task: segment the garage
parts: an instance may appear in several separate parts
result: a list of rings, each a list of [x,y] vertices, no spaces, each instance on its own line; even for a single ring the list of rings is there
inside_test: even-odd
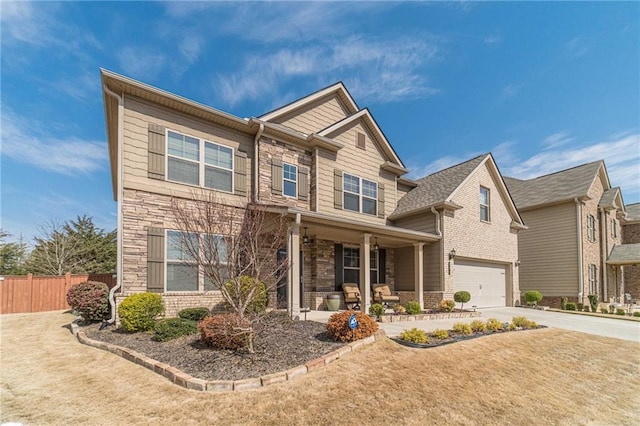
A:
[[[506,306],[506,269],[504,265],[490,264],[490,263],[461,260],[455,260],[454,283],[454,291],[467,290],[471,295],[471,299],[468,305],[474,305],[479,308],[490,307],[501,307]]]

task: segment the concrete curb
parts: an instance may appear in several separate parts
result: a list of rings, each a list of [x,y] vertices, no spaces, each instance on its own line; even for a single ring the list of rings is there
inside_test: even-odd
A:
[[[224,380],[213,380],[209,381],[193,377],[175,368],[146,356],[130,349],[91,339],[80,329],[76,323],[71,323],[71,331],[80,343],[110,352],[125,359],[148,369],[166,378],[173,383],[184,388],[199,391],[221,392],[250,390],[268,386],[292,380],[313,371],[323,368],[327,365],[347,356],[355,350],[376,342],[386,337],[384,330],[380,329],[373,335],[361,340],[350,343],[305,364],[288,370],[259,377],[232,381]]]

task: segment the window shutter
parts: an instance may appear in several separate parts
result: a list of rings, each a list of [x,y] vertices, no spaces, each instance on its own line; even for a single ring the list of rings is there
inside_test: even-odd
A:
[[[343,270],[343,244],[334,244],[334,250],[335,280],[335,291],[342,291],[342,285],[344,281]]]
[[[282,195],[283,187],[283,178],[282,161],[278,159],[272,159],[271,168],[272,176],[271,189],[273,194],[278,195]]]
[[[378,183],[378,217],[380,218],[384,218],[385,216],[385,189],[384,184]]]
[[[299,181],[298,186],[299,184],[298,191],[298,198],[303,201],[307,201],[309,197],[308,169],[300,167],[298,169]]]
[[[164,243],[165,237],[163,228],[155,227],[149,227],[147,233],[147,291],[161,293],[164,291]]]
[[[148,177],[154,179],[165,180],[165,127],[151,123],[149,123],[148,128]]]
[[[386,283],[386,250],[384,249],[379,249],[378,252],[378,282],[381,283]]]
[[[234,194],[244,196],[246,197],[247,193],[247,153],[240,151],[236,150],[235,157],[235,165],[234,170],[235,183]]]
[[[334,169],[334,207],[337,209],[343,209],[343,180],[342,171],[338,169]]]

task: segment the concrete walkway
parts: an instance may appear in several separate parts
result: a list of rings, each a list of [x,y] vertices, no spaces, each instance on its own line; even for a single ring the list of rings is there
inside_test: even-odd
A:
[[[640,342],[640,322],[565,313],[519,308],[504,307],[506,308],[489,308],[479,309],[482,315],[479,319],[485,320],[492,317],[505,322],[510,322],[514,316],[523,316],[545,326],[563,329],[636,342]],[[470,322],[473,318],[464,319],[428,320],[409,322],[379,323],[379,325],[390,337],[399,335],[403,330],[415,327],[427,331],[431,331],[435,329],[449,329],[457,322]],[[334,312],[324,311],[309,311],[306,319],[326,323]],[[300,319],[305,319],[302,313]]]

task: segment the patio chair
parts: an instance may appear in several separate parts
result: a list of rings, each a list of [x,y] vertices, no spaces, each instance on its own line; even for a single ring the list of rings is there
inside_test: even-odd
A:
[[[373,297],[374,302],[379,303],[388,308],[390,303],[388,302],[399,303],[400,299],[399,295],[392,295],[391,291],[388,285],[383,283],[382,283],[372,285]]]
[[[343,294],[344,292],[345,303],[349,309],[360,309],[361,298],[360,291],[358,284],[352,283],[344,283],[342,286]],[[349,307],[350,303],[353,306]]]

